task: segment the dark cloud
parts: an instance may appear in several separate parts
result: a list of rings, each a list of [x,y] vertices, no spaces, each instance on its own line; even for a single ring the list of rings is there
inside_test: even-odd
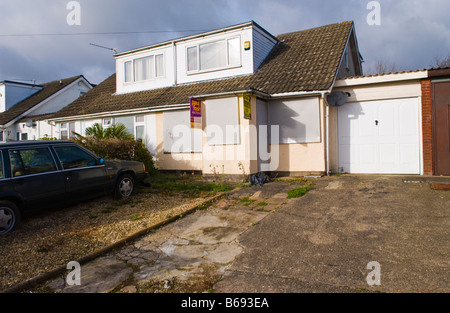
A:
[[[156,1],[132,0],[128,1],[108,0],[79,0],[81,7],[81,25],[69,26],[66,20],[69,11],[66,7],[70,0],[15,0],[2,3],[2,18],[0,22],[0,35],[13,34],[47,34],[70,33],[74,35],[62,36],[0,37],[0,80],[16,78],[29,78],[43,82],[83,73],[92,83],[99,83],[116,70],[112,51],[91,46],[92,43],[123,51],[203,31],[254,20],[274,35],[349,20],[355,21],[360,49],[366,61],[365,65],[369,69],[378,59],[395,64],[399,70],[415,69],[429,67],[436,56],[446,56],[450,51],[450,23],[446,13],[450,12],[450,3],[446,0],[421,1],[417,0],[380,0],[381,10],[381,26],[369,26],[366,21],[369,0],[325,0],[311,1],[289,0],[280,1],[266,0],[248,0],[244,1],[228,0],[176,0]],[[145,32],[149,33],[107,34],[113,32]]]

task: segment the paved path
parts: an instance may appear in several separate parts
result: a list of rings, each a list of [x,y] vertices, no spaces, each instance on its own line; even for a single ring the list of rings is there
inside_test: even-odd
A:
[[[255,187],[245,187],[236,191],[206,210],[201,210],[182,218],[171,224],[167,225],[116,251],[111,252],[81,267],[81,285],[67,286],[63,278],[52,281],[47,285],[55,292],[77,292],[95,293],[115,291],[120,292],[183,291],[204,291],[211,284],[221,277],[236,257],[242,253],[243,248],[239,241],[239,236],[255,226],[268,215],[286,202],[287,191],[295,187],[290,183],[276,183],[265,188]]]

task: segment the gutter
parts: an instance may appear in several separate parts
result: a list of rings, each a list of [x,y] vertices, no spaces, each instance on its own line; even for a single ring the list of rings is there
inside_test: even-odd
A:
[[[53,118],[48,119],[49,122],[56,122],[72,120],[82,120],[88,118],[93,118],[112,117],[117,116],[130,115],[138,113],[147,113],[165,111],[187,109],[191,106],[188,104],[178,104],[176,105],[169,105],[159,106],[148,108],[133,109],[129,109],[125,111],[114,111],[94,113],[82,115],[61,117]]]
[[[235,96],[243,94],[254,94],[259,95],[264,98],[267,99],[271,98],[271,95],[268,94],[257,90],[255,89],[247,89],[249,90],[244,90],[227,92],[223,92],[211,94],[207,94],[195,95],[189,98],[194,98],[202,100],[203,99],[214,97],[220,97],[231,96],[235,95]]]

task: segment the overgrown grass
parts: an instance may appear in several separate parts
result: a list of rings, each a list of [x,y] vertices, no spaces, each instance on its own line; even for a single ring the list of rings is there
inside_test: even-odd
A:
[[[240,198],[239,201],[241,203],[246,206],[247,206],[252,203],[256,201],[256,200],[251,199],[248,197],[242,197],[244,198]]]
[[[288,192],[287,199],[296,198],[302,197],[303,196],[314,187],[312,183],[307,183],[305,184],[300,186],[293,189]]]
[[[151,188],[161,191],[176,192],[188,192],[192,193],[205,192],[220,192],[229,191],[233,188],[229,185],[225,184],[209,183],[205,183],[201,181],[194,177],[190,177],[186,175],[169,175],[159,174],[153,176],[150,181]]]

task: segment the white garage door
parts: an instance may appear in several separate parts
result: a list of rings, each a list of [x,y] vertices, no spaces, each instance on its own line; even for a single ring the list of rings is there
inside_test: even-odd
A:
[[[419,102],[418,98],[348,103],[338,108],[339,165],[341,171],[350,173],[410,174],[420,174],[420,156],[419,109]]]

